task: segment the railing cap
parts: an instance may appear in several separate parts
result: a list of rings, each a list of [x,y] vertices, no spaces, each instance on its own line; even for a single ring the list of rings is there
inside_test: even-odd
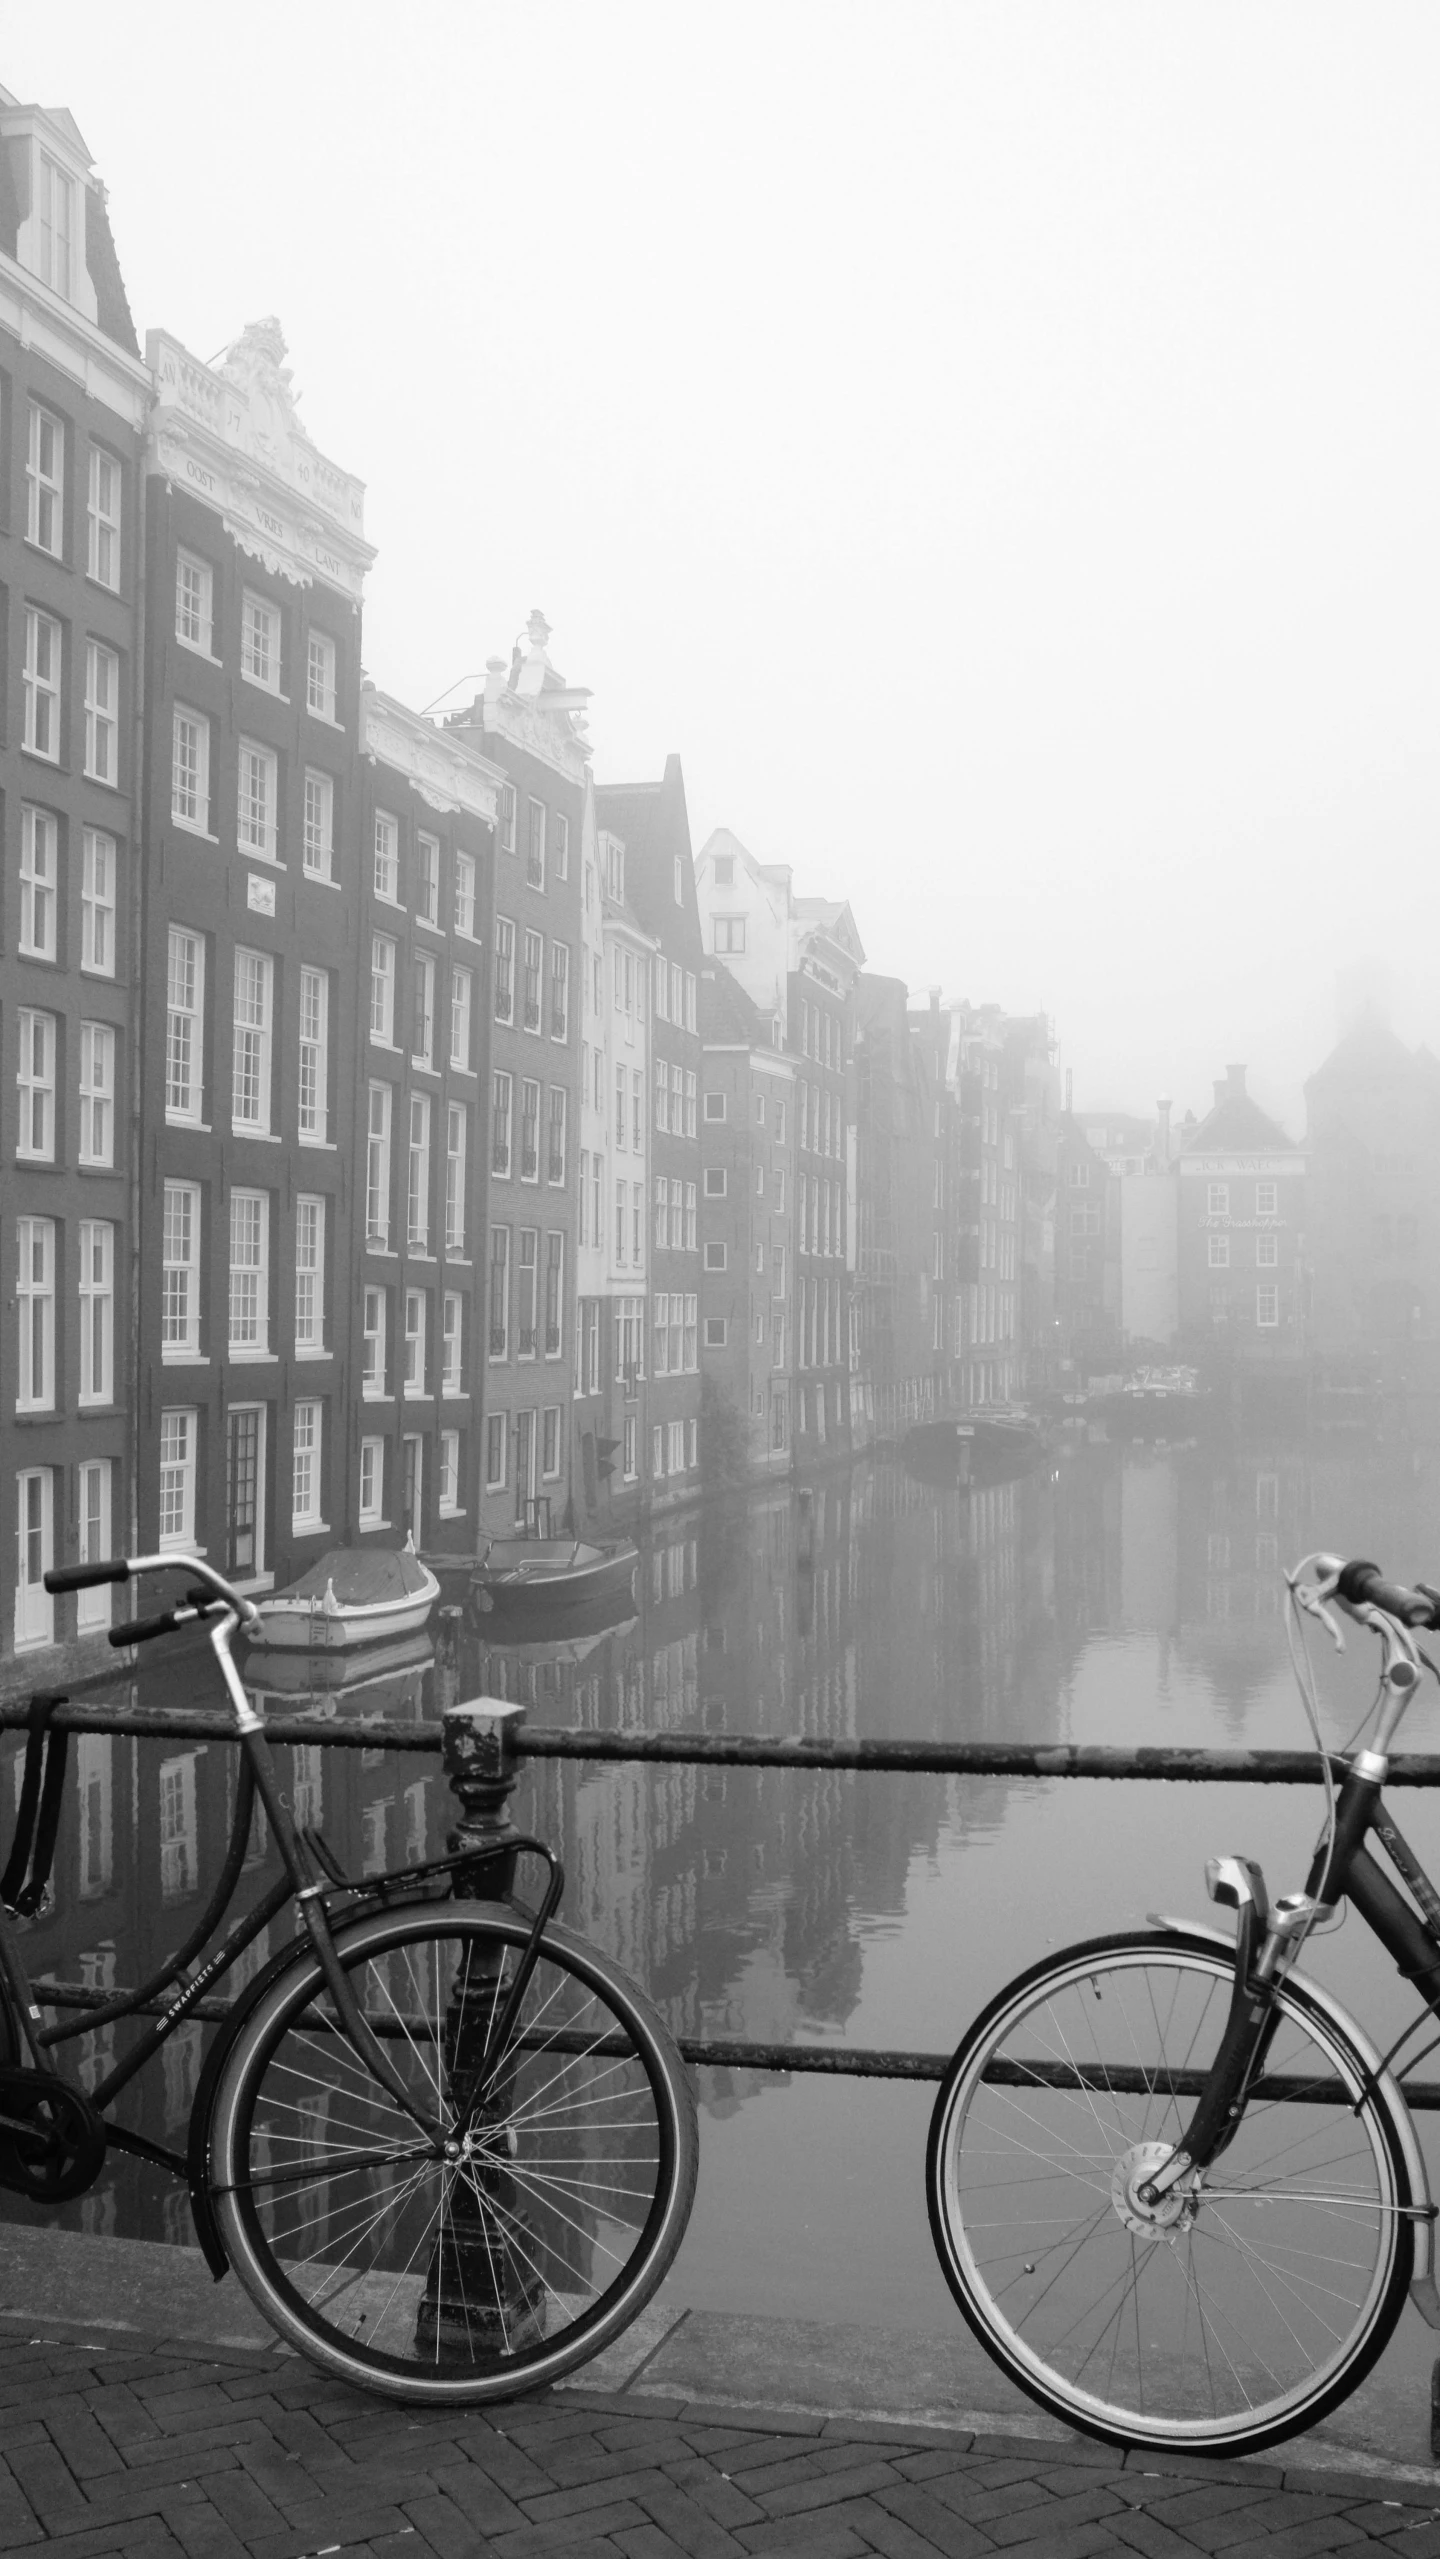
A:
[[[489,1721],[502,1721],[522,1718],[525,1712],[524,1704],[495,1697],[481,1696],[448,1706],[443,1711],[442,1721],[447,1722],[463,1717]]]

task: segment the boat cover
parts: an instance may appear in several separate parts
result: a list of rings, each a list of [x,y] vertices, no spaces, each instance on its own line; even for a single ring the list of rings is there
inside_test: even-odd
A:
[[[376,1606],[426,1592],[433,1581],[413,1550],[343,1549],[327,1550],[302,1576],[274,1597],[285,1600],[323,1599],[327,1583],[333,1583],[335,1601],[342,1607]]]

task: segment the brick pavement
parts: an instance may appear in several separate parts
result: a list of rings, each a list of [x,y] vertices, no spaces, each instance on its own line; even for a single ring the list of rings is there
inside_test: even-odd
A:
[[[1231,2464],[1115,2452],[1081,2441],[1058,2443],[569,2391],[523,2400],[489,2413],[421,2414],[338,2386],[296,2359],[271,2352],[39,2339],[0,2319],[0,2553],[40,2550],[79,2559],[455,2559],[724,2559],[725,2554],[796,2552],[798,2559],[931,2558],[1085,2559],[1108,2552],[1134,2559],[1307,2559],[1366,2546],[1405,2559],[1440,2559],[1440,2484],[1305,2468],[1301,2456]]]

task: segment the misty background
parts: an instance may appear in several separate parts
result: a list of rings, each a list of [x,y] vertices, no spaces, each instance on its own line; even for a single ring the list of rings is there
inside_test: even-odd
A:
[[[210,359],[254,317],[279,314],[310,435],[368,486],[367,670],[415,707],[464,699],[538,604],[564,675],[591,688],[597,779],[649,777],[681,752],[697,846],[721,822],[808,892],[849,898],[872,968],[1053,1018],[1079,1103],[1204,1110],[1225,1060],[1248,1059],[1256,1097],[1300,1129],[1300,1084],[1335,1038],[1337,973],[1373,957],[1389,971],[1396,1029],[1440,1048],[1436,942],[1440,188],[1440,12],[1417,1],[1205,0],[1205,6],[802,0],[693,5],[251,5],[225,14],[153,0],[138,17],[76,0],[7,27],[0,76],[19,96],[71,107],[105,181],[133,314]]]

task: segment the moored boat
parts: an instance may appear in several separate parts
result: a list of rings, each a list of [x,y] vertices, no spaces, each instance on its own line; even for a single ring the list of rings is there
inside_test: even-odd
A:
[[[256,1602],[260,1624],[248,1631],[251,1645],[325,1653],[419,1632],[425,1625],[441,1586],[409,1544],[400,1552],[380,1549],[334,1549],[321,1556],[295,1583]]]
[[[1212,1400],[1192,1367],[1143,1368],[1117,1391],[1103,1395],[1092,1408],[1118,1436],[1151,1437],[1189,1436],[1201,1428],[1209,1418]]]
[[[477,1559],[471,1574],[472,1593],[481,1614],[570,1609],[632,1596],[639,1551],[632,1541],[513,1537],[491,1539]]]

